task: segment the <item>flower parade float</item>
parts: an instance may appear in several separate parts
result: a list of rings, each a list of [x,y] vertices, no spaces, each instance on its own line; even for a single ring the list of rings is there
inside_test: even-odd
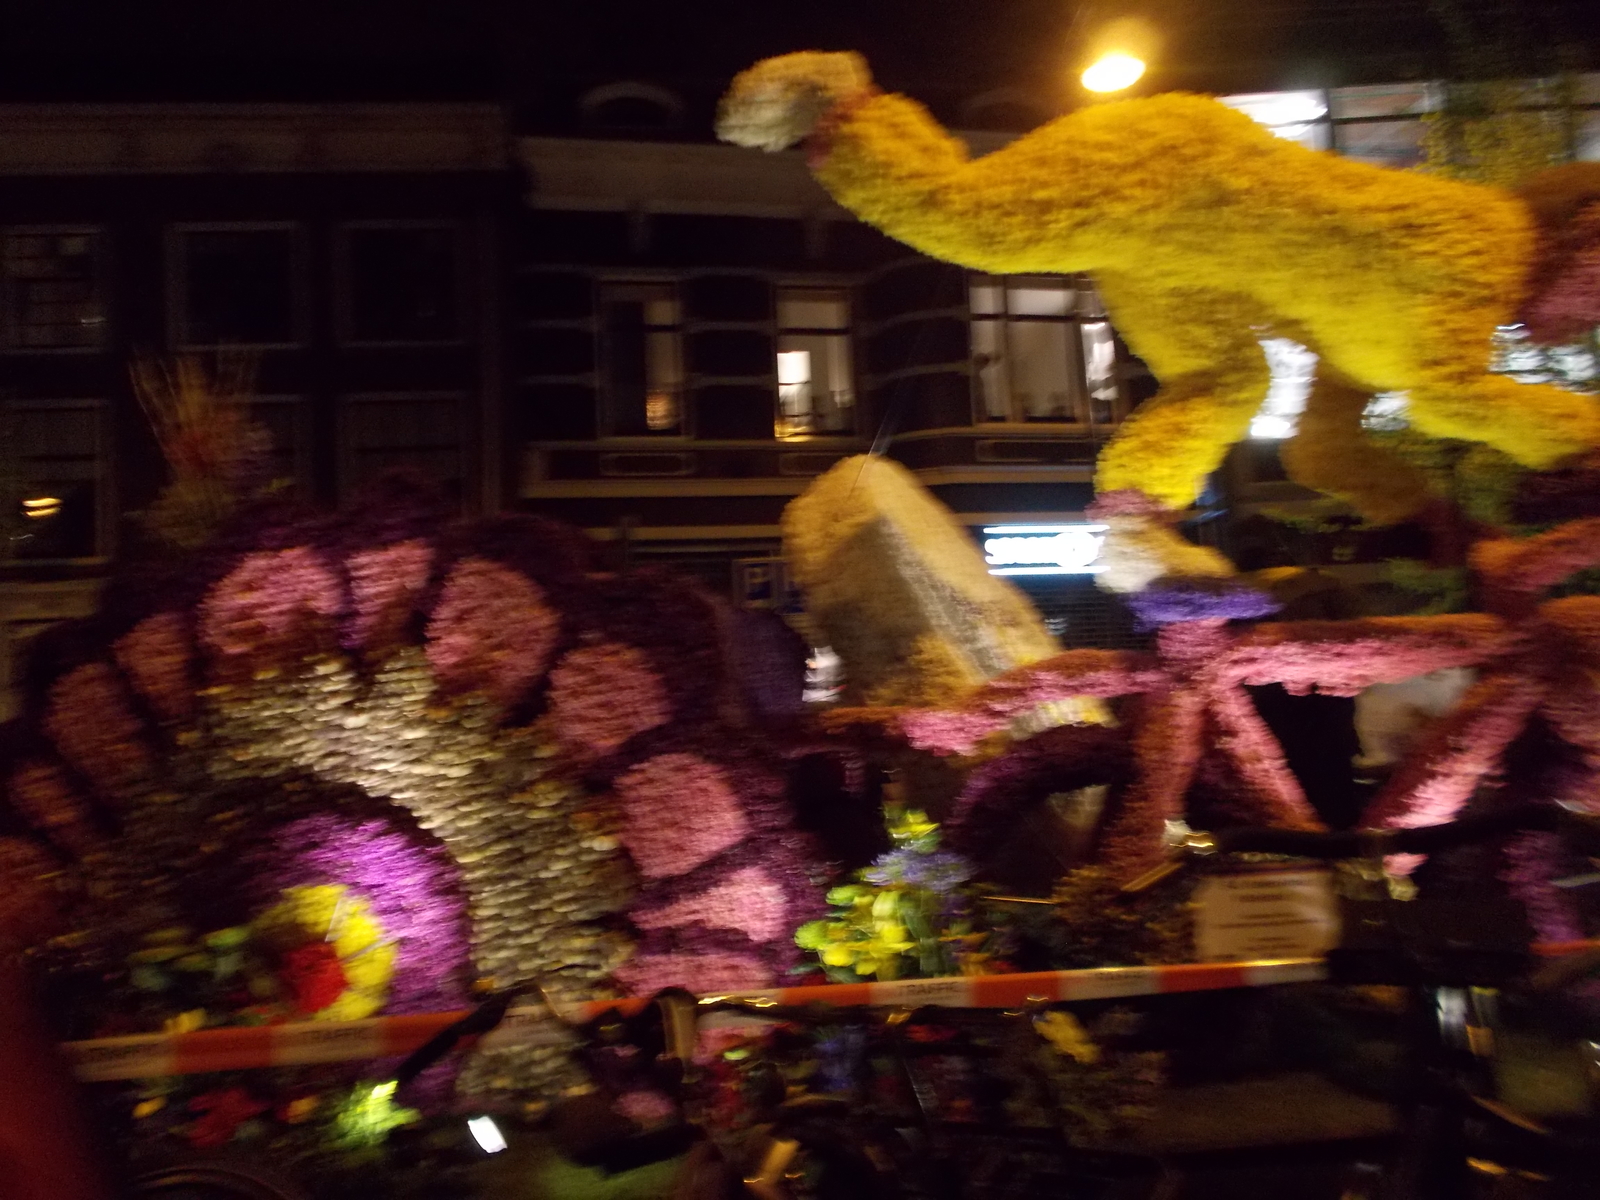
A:
[[[826,911],[819,851],[794,825],[781,726],[800,708],[804,657],[780,637],[740,637],[744,618],[682,578],[646,570],[611,576],[593,569],[582,534],[538,519],[450,520],[403,487],[336,517],[257,512],[201,549],[160,566],[140,565],[114,584],[98,617],[44,634],[33,657],[23,714],[0,737],[0,924],[36,970],[61,1037],[75,1039],[328,1025],[331,1036],[378,1047],[359,1022],[463,1010],[477,988],[537,983],[557,1005],[676,986],[727,989],[773,986],[802,958],[793,930]],[[369,1068],[343,1065],[144,1081],[119,1109],[135,1140],[147,1132],[203,1150],[319,1132],[322,1148],[371,1146],[414,1105],[523,1106],[587,1084],[569,1028],[540,1009],[532,1035],[485,1046],[426,1075],[394,1101],[348,1090]]]
[[[805,52],[764,60],[737,77],[722,102],[717,131],[726,141],[772,151],[804,143],[815,178],[845,207],[876,228],[934,257],[995,274],[1090,272],[1118,331],[1161,381],[1161,390],[1122,425],[1097,460],[1098,516],[1110,525],[1100,584],[1116,591],[1139,592],[1166,578],[1230,576],[1223,557],[1183,541],[1170,527],[1260,408],[1270,376],[1259,338],[1291,337],[1321,359],[1300,432],[1283,456],[1293,478],[1348,501],[1371,519],[1390,523],[1418,513],[1430,498],[1421,473],[1364,438],[1359,418],[1374,392],[1407,391],[1413,426],[1427,435],[1487,443],[1529,467],[1547,468],[1600,446],[1600,412],[1589,400],[1549,385],[1524,385],[1487,371],[1495,329],[1522,318],[1536,337],[1560,339],[1600,322],[1600,294],[1593,285],[1600,244],[1600,168],[1583,163],[1534,178],[1525,194],[1366,165],[1289,143],[1214,99],[1181,93],[1095,104],[1057,119],[978,159],[912,99],[877,91],[863,60],[855,54]]]

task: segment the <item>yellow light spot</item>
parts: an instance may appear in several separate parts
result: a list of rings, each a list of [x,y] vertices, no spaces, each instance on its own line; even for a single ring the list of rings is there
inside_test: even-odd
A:
[[[61,498],[50,496],[43,496],[23,499],[21,503],[25,516],[31,519],[43,519],[58,515],[62,506]]]
[[[165,1097],[156,1097],[142,1101],[133,1108],[133,1115],[135,1119],[145,1119],[160,1111],[166,1105]]]
[[[1087,90],[1099,93],[1109,93],[1126,89],[1142,77],[1146,69],[1145,61],[1124,52],[1111,52],[1103,55],[1082,72],[1081,81]]]
[[[197,1009],[180,1013],[164,1022],[163,1031],[170,1035],[191,1033],[204,1028],[206,1023],[206,1012],[202,1009]]]

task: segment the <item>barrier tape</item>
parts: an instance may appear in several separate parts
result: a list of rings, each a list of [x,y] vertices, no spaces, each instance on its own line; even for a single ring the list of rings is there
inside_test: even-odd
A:
[[[818,985],[732,993],[715,998],[745,1000],[761,1006],[938,1006],[972,1008],[1017,1008],[1033,1002],[1069,1002],[1268,986],[1326,979],[1326,961],[1318,957],[1262,961],[1103,968],[1015,974],[903,980],[878,983]],[[457,1011],[338,1022],[306,1022],[250,1027],[226,1027],[179,1034],[148,1034],[68,1042],[61,1047],[79,1081],[94,1082],[365,1060],[406,1055],[467,1014]],[[541,1005],[513,1008],[499,1027],[479,1041],[485,1047],[564,1044],[569,1038],[568,1026],[589,1020],[612,1008],[635,1012],[647,1002],[636,998],[588,1002],[559,1008],[557,1025]],[[1533,952],[1546,957],[1600,950],[1600,940],[1537,944]]]

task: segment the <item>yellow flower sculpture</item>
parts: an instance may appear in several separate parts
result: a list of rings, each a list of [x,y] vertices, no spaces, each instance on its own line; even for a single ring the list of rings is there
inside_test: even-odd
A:
[[[397,954],[395,943],[385,939],[385,933],[366,900],[342,885],[295,886],[283,890],[283,898],[252,923],[255,935],[287,957],[308,948],[326,944],[342,975],[344,987],[308,1015],[317,1020],[356,1020],[376,1015],[385,1004]]]
[[[1517,312],[1538,250],[1533,217],[1521,198],[1500,189],[1366,165],[1289,143],[1214,99],[1178,93],[1098,104],[1064,116],[976,160],[915,101],[874,91],[859,56],[806,53],[766,60],[737,77],[723,103],[718,132],[728,141],[771,149],[808,135],[814,174],[839,202],[866,221],[926,254],[990,273],[1092,272],[1120,334],[1161,380],[1160,393],[1129,419],[1100,455],[1096,483],[1102,493],[1134,488],[1173,511],[1188,506],[1262,403],[1270,376],[1260,339],[1290,337],[1317,352],[1326,369],[1312,388],[1302,445],[1286,457],[1301,476],[1385,521],[1408,515],[1426,498],[1415,473],[1373,469],[1381,455],[1360,456],[1360,395],[1407,390],[1413,425],[1429,435],[1483,442],[1539,469],[1600,444],[1600,406],[1590,397],[1488,373],[1492,334]]]

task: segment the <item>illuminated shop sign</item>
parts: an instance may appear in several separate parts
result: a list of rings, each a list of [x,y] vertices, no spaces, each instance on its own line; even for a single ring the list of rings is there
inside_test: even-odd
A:
[[[1098,560],[1107,526],[1103,524],[1054,524],[1050,525],[1002,525],[983,528],[983,547],[990,575],[1052,575],[1097,573],[1101,568]]]

